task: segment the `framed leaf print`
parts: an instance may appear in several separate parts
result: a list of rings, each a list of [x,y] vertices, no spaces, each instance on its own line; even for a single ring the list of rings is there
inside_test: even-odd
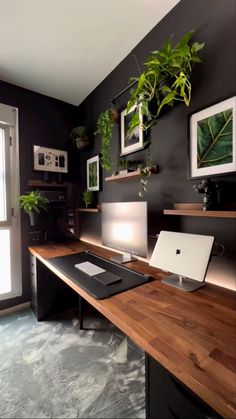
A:
[[[87,160],[87,189],[91,191],[99,191],[99,155],[97,155]]]
[[[143,138],[143,124],[141,107],[142,105],[140,104],[137,110],[137,106],[135,104],[127,113],[126,109],[121,112],[121,156],[132,153],[141,149],[144,147]],[[128,131],[129,124],[134,114],[135,112],[138,123],[138,126],[129,134]]]
[[[192,115],[190,119],[190,178],[206,177],[230,173],[236,171],[236,96],[235,96],[203,110]]]

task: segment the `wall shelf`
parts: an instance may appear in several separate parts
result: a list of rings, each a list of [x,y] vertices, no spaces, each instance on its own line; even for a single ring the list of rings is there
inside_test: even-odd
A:
[[[43,188],[43,187],[48,188],[69,188],[67,187],[71,184],[67,183],[63,183],[49,182],[45,182],[41,180],[28,180],[28,186],[32,187],[36,187]]]
[[[227,218],[236,218],[236,210],[211,210],[203,211],[202,209],[202,205],[200,204],[192,204],[185,203],[181,204],[174,204],[174,209],[166,209],[163,211],[165,215],[180,215],[185,216],[204,217]]]
[[[112,181],[121,182],[127,180],[137,179],[140,178],[141,174],[140,175],[140,170],[136,170],[138,171],[129,172],[107,177],[105,179],[106,183],[108,181]],[[146,168],[148,172],[149,172],[152,174],[157,174],[158,172],[157,167],[155,166],[151,167]]]
[[[93,213],[97,213],[101,211],[101,207],[99,206],[96,208],[77,208],[77,211],[80,212],[86,212]]]

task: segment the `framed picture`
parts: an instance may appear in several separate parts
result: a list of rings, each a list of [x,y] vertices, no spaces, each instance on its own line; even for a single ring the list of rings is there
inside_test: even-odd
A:
[[[142,122],[143,122],[141,109],[141,105],[139,105],[138,108],[139,126],[135,128],[133,132],[130,134],[128,134],[128,127],[132,117],[133,116],[137,106],[133,106],[127,114],[126,110],[124,110],[121,114],[121,156],[132,153],[139,150],[143,148],[143,129]]]
[[[99,191],[99,155],[96,156],[91,158],[87,160],[87,189],[91,191]]]
[[[194,114],[190,117],[190,178],[200,178],[236,172],[236,96],[219,103]]]
[[[34,170],[41,171],[61,173],[68,173],[68,160],[66,151],[38,146],[39,145],[33,145],[34,161]]]

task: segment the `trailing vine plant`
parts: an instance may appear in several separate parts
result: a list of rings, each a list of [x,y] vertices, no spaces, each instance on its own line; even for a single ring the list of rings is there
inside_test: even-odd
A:
[[[99,133],[100,134],[102,138],[101,161],[101,165],[103,169],[107,171],[111,170],[113,166],[110,153],[111,143],[112,134],[114,125],[118,117],[118,114],[114,109],[110,108],[100,114],[97,121],[97,129],[95,133],[95,134]]]

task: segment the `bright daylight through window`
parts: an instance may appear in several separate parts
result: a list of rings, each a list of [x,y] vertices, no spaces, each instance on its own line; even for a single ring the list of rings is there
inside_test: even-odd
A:
[[[11,291],[11,279],[10,256],[10,251],[9,253],[10,245],[10,229],[0,229],[0,270],[1,274],[0,289],[0,294],[4,294]],[[0,203],[0,221],[6,221],[6,188],[5,165],[5,134],[3,129],[0,129],[0,198],[1,196]]]

